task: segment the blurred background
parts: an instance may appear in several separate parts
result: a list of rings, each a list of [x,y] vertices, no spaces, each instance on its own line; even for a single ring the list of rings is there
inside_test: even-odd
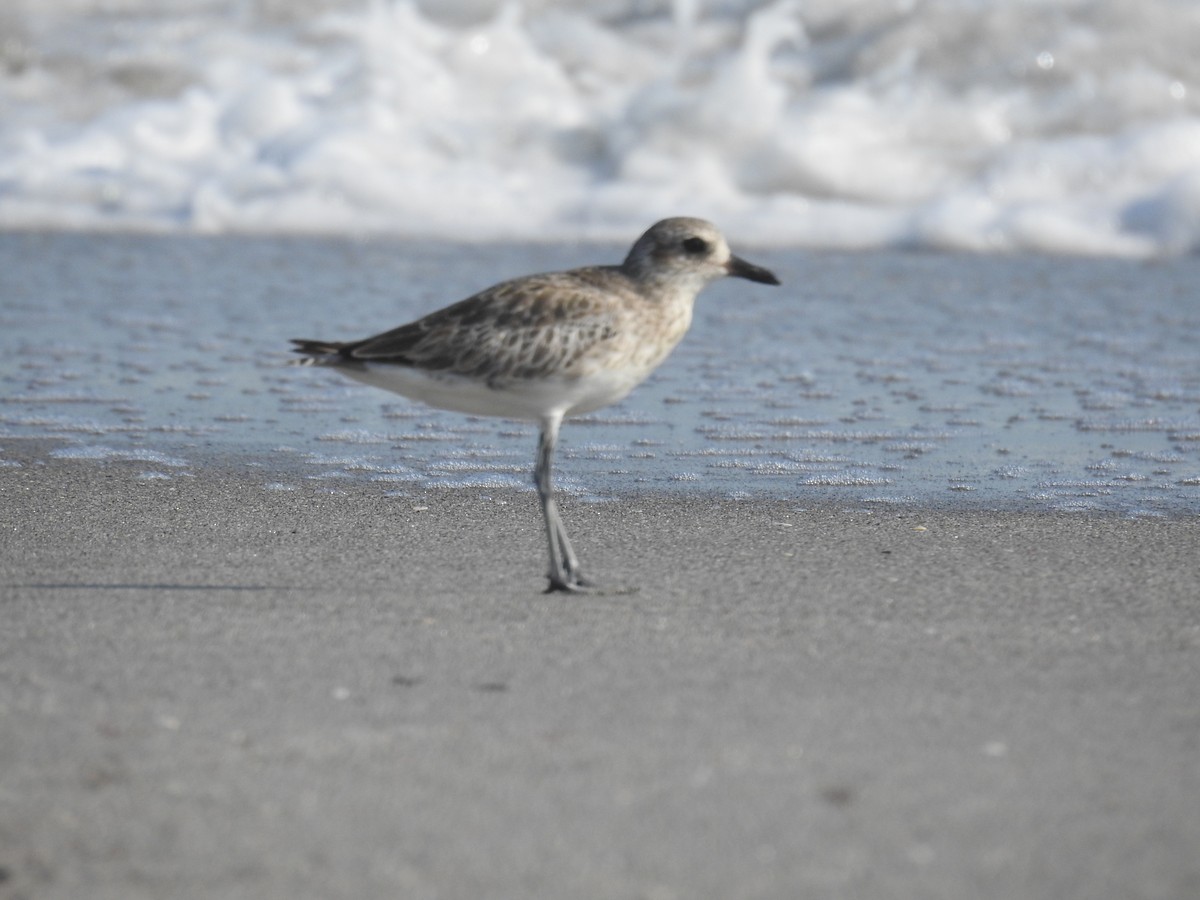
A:
[[[0,8],[0,228],[284,233],[374,233],[466,239],[626,239],[663,214],[710,216],[742,243],[844,248],[901,247],[1044,251],[1143,258],[1192,252],[1200,243],[1200,4],[1188,0],[568,0],[6,0]]]

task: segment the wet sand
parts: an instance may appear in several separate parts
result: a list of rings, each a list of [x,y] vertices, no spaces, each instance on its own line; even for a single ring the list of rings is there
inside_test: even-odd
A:
[[[654,898],[1186,898],[1200,894],[1200,611],[1195,518],[1129,519],[1093,514],[859,509],[687,496],[643,496],[593,504],[565,497],[563,513],[589,572],[614,589],[594,596],[543,595],[541,526],[531,492],[461,489],[388,497],[379,485],[298,481],[295,491],[269,490],[234,463],[170,479],[140,479],[141,465],[54,460],[6,440],[0,479],[3,626],[0,637],[0,898],[591,897]]]

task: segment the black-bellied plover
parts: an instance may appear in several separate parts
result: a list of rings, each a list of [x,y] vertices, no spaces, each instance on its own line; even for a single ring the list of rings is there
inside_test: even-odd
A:
[[[733,255],[721,233],[707,220],[679,217],[659,221],[637,240],[622,264],[527,276],[500,283],[460,302],[392,330],[361,340],[346,342],[293,339],[306,364],[329,366],[352,378],[434,406],[464,412],[537,422],[540,430],[534,475],[549,545],[549,590],[575,591],[588,586],[557,509],[552,486],[552,458],[563,418],[586,413],[621,400],[668,356],[690,326],[696,294],[711,281],[727,275],[778,286],[779,280],[769,271]]]

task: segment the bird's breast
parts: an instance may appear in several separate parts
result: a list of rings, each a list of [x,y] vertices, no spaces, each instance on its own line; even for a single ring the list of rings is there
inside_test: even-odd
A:
[[[580,373],[591,374],[602,369],[621,369],[635,375],[639,382],[662,363],[684,336],[691,324],[693,303],[686,299],[681,302],[647,305],[637,310],[637,314],[625,317],[607,340],[597,342],[581,360]]]

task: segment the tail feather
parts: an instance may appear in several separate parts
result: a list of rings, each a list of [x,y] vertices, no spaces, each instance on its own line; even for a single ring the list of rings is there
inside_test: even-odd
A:
[[[299,365],[313,365],[335,360],[342,355],[342,351],[347,345],[342,342],[336,342],[308,339],[290,339],[293,346],[292,351],[307,358],[293,361]]]

